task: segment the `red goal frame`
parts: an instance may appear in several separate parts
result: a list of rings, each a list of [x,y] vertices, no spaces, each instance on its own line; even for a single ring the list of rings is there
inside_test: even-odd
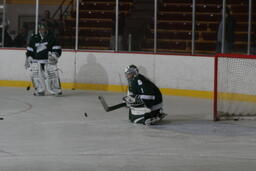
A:
[[[213,88],[214,86],[213,95],[213,120],[215,121],[219,121],[220,119],[218,115],[217,106],[218,108],[217,104],[218,105],[217,101],[218,93],[217,95],[218,91],[218,64],[219,58],[223,57],[224,58],[233,58],[250,59],[255,59],[256,61],[256,55],[250,55],[234,54],[229,54],[219,53],[221,54],[216,54],[214,58],[214,84]]]

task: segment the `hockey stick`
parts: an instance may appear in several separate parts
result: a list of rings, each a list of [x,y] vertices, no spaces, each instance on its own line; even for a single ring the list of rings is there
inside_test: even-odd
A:
[[[30,89],[30,87],[34,87],[36,89],[33,78],[31,78],[31,80],[29,84],[26,89],[28,92]]]
[[[31,86],[31,82],[30,82],[26,89],[28,91],[29,91]]]
[[[26,70],[28,74],[27,74],[29,78],[30,79],[29,84],[26,89],[28,92],[33,85],[34,87],[33,79],[30,73],[31,73],[31,69],[29,68],[26,69]]]
[[[103,96],[98,96],[98,98],[100,101],[105,111],[108,112],[121,108],[126,106],[126,103],[121,103],[116,105],[110,106],[108,106]]]

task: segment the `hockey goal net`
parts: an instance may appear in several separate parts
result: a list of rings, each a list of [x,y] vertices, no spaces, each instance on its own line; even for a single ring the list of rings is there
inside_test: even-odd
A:
[[[250,55],[223,54],[218,54],[215,56],[214,71],[214,112],[214,121],[231,119],[235,120],[242,119],[256,119],[256,56]]]

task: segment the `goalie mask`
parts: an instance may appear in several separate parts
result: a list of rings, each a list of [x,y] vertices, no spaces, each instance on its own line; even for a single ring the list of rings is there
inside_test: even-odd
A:
[[[125,75],[128,81],[130,81],[131,80],[139,74],[139,72],[138,68],[134,65],[128,65],[130,66],[126,67],[125,71]]]
[[[48,28],[46,24],[44,23],[39,23],[38,26],[38,31],[42,39],[45,38],[48,33]]]

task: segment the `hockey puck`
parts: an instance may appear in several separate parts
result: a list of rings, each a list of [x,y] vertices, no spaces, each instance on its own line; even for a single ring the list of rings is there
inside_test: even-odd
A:
[[[0,117],[0,120],[4,120],[4,118],[2,117]]]
[[[87,117],[88,117],[87,113],[85,111],[84,116]]]

